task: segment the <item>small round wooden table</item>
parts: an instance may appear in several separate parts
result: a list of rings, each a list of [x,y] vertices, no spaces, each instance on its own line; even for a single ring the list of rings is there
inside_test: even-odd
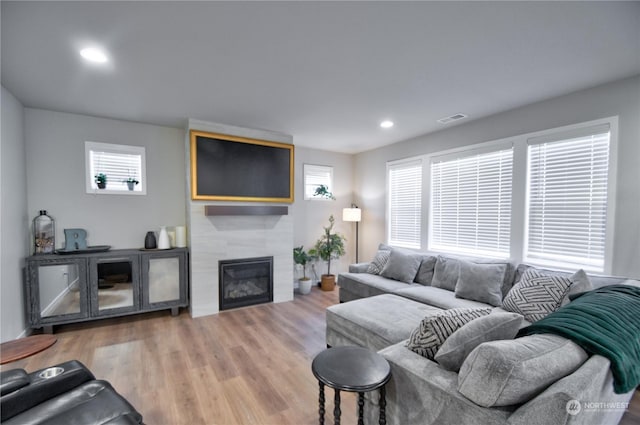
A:
[[[16,361],[30,356],[40,352],[48,348],[58,340],[55,336],[46,334],[47,335],[35,335],[10,341],[0,344],[0,364],[4,364]]]
[[[386,425],[386,417],[385,410],[386,404],[384,387],[391,377],[390,365],[384,357],[365,348],[348,346],[350,347],[335,347],[327,349],[316,356],[312,363],[312,372],[319,382],[319,424],[324,425],[325,403],[324,390],[325,385],[335,390],[334,413],[334,425],[339,425],[341,412],[340,407],[340,391],[358,392],[358,424],[363,425],[364,392],[380,389],[379,414],[379,425]]]

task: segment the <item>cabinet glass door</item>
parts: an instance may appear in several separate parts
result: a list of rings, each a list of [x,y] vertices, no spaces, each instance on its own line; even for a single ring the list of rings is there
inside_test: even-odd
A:
[[[175,257],[171,258],[149,258],[148,281],[148,290],[149,298],[148,300],[149,304],[178,300],[180,299],[180,269],[179,258]]]
[[[91,297],[92,301],[92,313],[99,315],[109,315],[115,313],[138,310],[139,306],[138,263],[136,258],[100,258],[91,260],[91,277],[92,293]]]
[[[83,312],[83,308],[85,304],[84,281],[81,282],[80,266],[77,264],[51,264],[49,265],[40,265],[37,269],[38,276],[39,308],[40,315],[42,319],[58,316],[71,315],[79,315]]]
[[[143,308],[150,309],[157,309],[165,307],[173,307],[186,305],[186,249],[177,248],[170,251],[150,253],[143,254],[141,258],[142,274]]]

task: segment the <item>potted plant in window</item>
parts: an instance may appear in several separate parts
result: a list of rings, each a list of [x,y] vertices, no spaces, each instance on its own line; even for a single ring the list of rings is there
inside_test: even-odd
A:
[[[94,176],[95,182],[96,183],[98,188],[101,189],[105,189],[107,184],[107,175],[103,173],[99,173]]]
[[[306,276],[306,270],[307,264],[314,258],[308,253],[304,251],[303,246],[293,248],[293,256],[295,264],[301,265],[303,272],[303,277],[299,279],[299,292],[302,294],[308,294],[311,290],[311,279]]]
[[[332,259],[337,259],[345,254],[344,242],[347,240],[341,234],[332,232],[335,220],[332,214],[329,218],[329,226],[324,228],[324,234],[316,243],[315,247],[309,251],[310,255],[317,257],[327,262],[327,274],[323,274],[321,277],[321,289],[325,291],[330,291],[334,289],[335,285],[335,275],[331,274],[330,268]]]
[[[328,186],[321,184],[316,189],[314,193],[314,196],[327,199],[336,200],[336,199],[332,192],[328,190]]]
[[[129,177],[129,178],[123,181],[124,182],[126,183],[129,191],[133,191],[135,186],[135,185],[139,184],[139,181],[132,177]]]

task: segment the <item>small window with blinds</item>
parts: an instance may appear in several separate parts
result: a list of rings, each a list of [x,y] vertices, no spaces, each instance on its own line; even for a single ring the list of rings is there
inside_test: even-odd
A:
[[[86,141],[85,146],[86,176],[86,192],[93,194],[111,194],[146,195],[145,147],[93,142]]]
[[[506,258],[510,256],[511,206],[512,197],[513,147],[494,151],[478,153],[465,152],[463,157],[448,155],[447,157],[433,158],[431,164],[430,216],[429,249],[439,251]]]
[[[318,165],[304,164],[303,168],[304,178],[304,200],[331,200],[331,197],[316,194],[316,190],[321,186],[325,186],[327,188],[327,192],[333,193],[333,167]]]
[[[391,163],[387,167],[388,189],[388,244],[394,246],[419,249],[421,245],[422,172],[422,160],[411,160]]]
[[[610,134],[609,124],[594,127],[578,129],[568,133],[545,136],[528,140],[528,178],[527,221],[524,260],[531,263],[554,267],[579,268],[596,272],[604,271],[607,216]]]

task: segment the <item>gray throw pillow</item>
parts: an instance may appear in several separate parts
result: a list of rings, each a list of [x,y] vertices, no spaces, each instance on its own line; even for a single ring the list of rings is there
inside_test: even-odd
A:
[[[594,289],[592,284],[584,270],[580,269],[571,277],[572,283],[567,293],[563,299],[561,305],[562,306],[569,304],[570,300],[570,296],[577,295],[577,294],[593,290]]]
[[[495,312],[471,321],[457,330],[447,338],[435,355],[435,361],[439,363],[445,369],[457,372],[471,351],[484,342],[499,340],[512,339],[515,337],[523,321],[523,317],[516,313],[510,313]]]
[[[553,334],[537,334],[509,340],[492,341],[481,344],[472,351],[462,365],[458,377],[458,391],[473,402],[483,407],[506,406],[527,402],[558,380],[574,372],[587,360],[588,354],[578,345],[572,341]]]
[[[455,297],[462,298],[482,302],[498,307],[502,305],[502,293],[501,289],[507,268],[507,264],[478,264],[460,260],[458,281],[455,286]]]
[[[563,299],[567,293],[572,282],[572,278],[549,273],[533,268],[529,268],[524,272],[520,281],[512,288],[503,301],[502,306],[505,310],[521,314],[530,322],[535,322],[546,316],[560,307]]]
[[[443,310],[425,317],[417,328],[412,333],[406,344],[407,348],[429,359],[433,360],[439,348],[452,333],[467,323],[482,316],[490,314],[491,308],[459,308],[455,309]]]
[[[390,253],[389,259],[380,274],[385,277],[406,283],[412,283],[419,269],[422,258],[422,254],[393,248]]]
[[[389,259],[390,251],[386,250],[378,250],[374,258],[370,263],[367,268],[367,273],[372,274],[379,275],[382,271]]]
[[[419,269],[415,278],[415,282],[427,286],[431,284],[433,278],[435,265],[438,257],[428,255],[423,257]]]
[[[460,261],[456,259],[439,256],[438,257],[435,265],[433,278],[431,284],[431,286],[452,291],[454,291],[458,278]]]

